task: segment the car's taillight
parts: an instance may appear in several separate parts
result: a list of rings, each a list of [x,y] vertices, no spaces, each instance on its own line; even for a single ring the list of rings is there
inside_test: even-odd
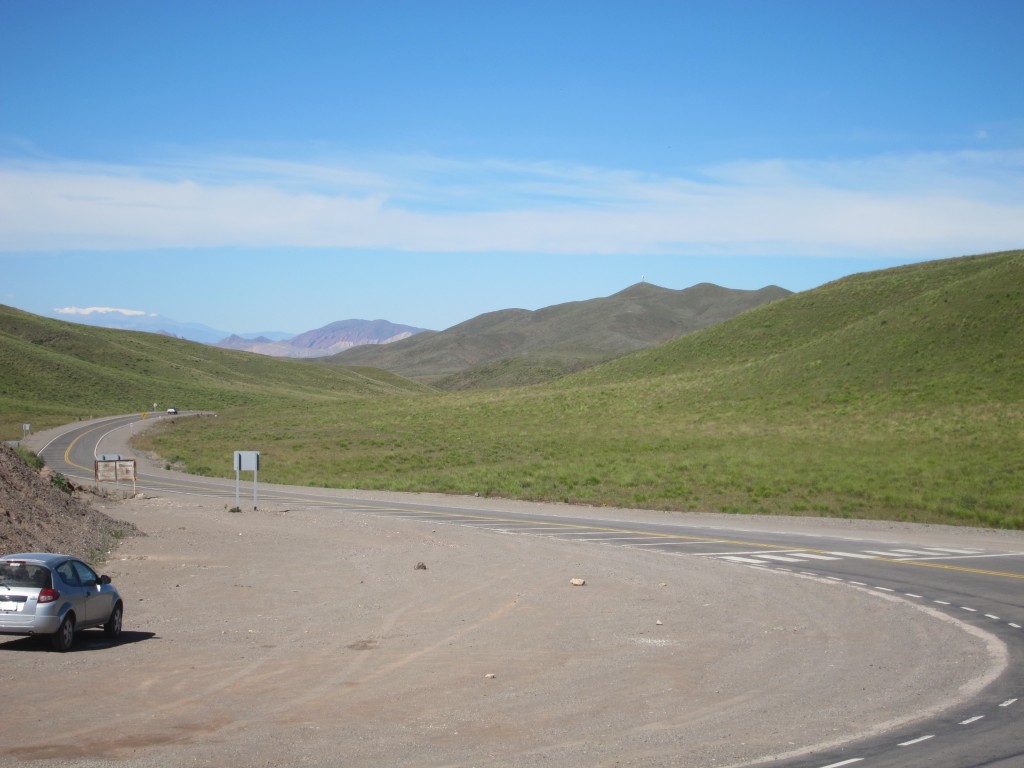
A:
[[[57,601],[60,597],[60,592],[50,588],[45,588],[40,591],[38,598],[38,604],[47,603]]]

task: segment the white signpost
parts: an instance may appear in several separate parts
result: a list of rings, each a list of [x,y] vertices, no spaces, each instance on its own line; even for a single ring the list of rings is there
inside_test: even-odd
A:
[[[253,471],[253,508],[256,509],[257,503],[257,497],[258,475],[260,451],[234,451],[234,466],[236,473],[236,508],[239,507],[239,497],[240,471]]]

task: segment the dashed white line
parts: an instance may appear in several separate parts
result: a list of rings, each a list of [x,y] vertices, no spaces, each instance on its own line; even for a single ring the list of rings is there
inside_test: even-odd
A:
[[[890,592],[891,593],[896,591],[894,590],[889,588],[878,586],[874,586],[873,588],[877,590],[886,592]]]
[[[1000,617],[995,615],[989,614],[985,614],[985,617],[996,621],[1000,620]]]
[[[926,735],[904,742],[898,744],[898,746],[904,747],[905,746],[909,746],[934,738],[934,735]]]
[[[830,764],[822,767],[823,768],[838,768],[856,763],[861,762],[864,758],[854,758],[846,760],[839,762]]]
[[[959,725],[967,725],[975,722],[980,720],[984,718],[984,715],[981,715],[972,717],[960,722]]]
[[[973,608],[965,606],[960,606],[961,609],[970,612],[977,612],[977,610]]]
[[[951,605],[951,603],[947,601],[937,600],[932,601],[937,604],[944,605]]]
[[[1012,698],[1000,704],[999,707],[1003,708],[1008,707],[1017,702],[1019,700],[1016,698]]]
[[[1009,623],[1008,625],[1011,627],[1018,629],[1022,628],[1020,627],[1022,626],[1015,623]]]
[[[914,598],[919,599],[923,599],[923,596],[912,593],[904,593],[906,597]]]

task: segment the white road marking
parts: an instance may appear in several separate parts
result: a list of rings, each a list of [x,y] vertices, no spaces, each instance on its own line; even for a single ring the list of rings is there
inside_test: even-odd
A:
[[[790,563],[801,562],[801,560],[797,558],[789,557],[778,555],[771,555],[767,554],[765,555],[759,555],[760,558],[766,559],[774,561],[785,562]]]
[[[877,556],[860,553],[840,552],[836,551],[832,551],[828,553],[834,555],[841,557],[845,557],[865,559],[876,559]]]
[[[840,768],[841,766],[845,766],[850,765],[854,763],[861,762],[864,758],[854,758],[846,760],[839,762],[830,764],[826,766],[822,766],[822,768]]]
[[[1012,698],[1000,704],[999,707],[1003,708],[1008,707],[1017,702],[1019,700],[1016,698]]]
[[[934,738],[934,735],[926,735],[909,741],[897,744],[899,746],[909,746]]]
[[[732,562],[749,563],[764,565],[763,561],[757,560],[752,558],[748,558],[740,556],[725,556],[721,559],[727,560]]]
[[[866,554],[896,559],[907,559],[907,556],[893,551],[877,551],[865,550]]]
[[[932,601],[936,604],[945,605],[950,605],[951,603],[946,601],[938,600],[937,600]]]
[[[821,555],[812,553],[801,552],[797,552],[796,555],[803,558],[809,558],[815,560],[834,561],[840,559],[840,558],[832,556]]]
[[[892,551],[896,552],[909,554],[916,555],[921,555],[930,556],[936,553],[932,552],[920,550],[908,549],[895,549]]]
[[[984,715],[978,715],[980,716],[975,716],[968,719],[959,723],[959,725],[967,725],[980,720],[984,718]]]
[[[1000,620],[1000,617],[995,615],[989,614],[985,614],[985,617],[996,621]]]
[[[1020,627],[1022,626],[1014,623],[1009,623],[1009,626],[1014,628],[1018,629],[1022,628]]]
[[[650,536],[636,536],[632,537],[617,537],[604,539],[601,541],[642,541],[649,542],[651,538]],[[698,554],[704,554],[702,553],[695,553]]]
[[[904,593],[906,597],[914,598],[918,599],[922,599],[922,597],[923,596],[912,593]]]
[[[888,592],[894,592],[896,591],[892,589],[879,586],[874,586],[874,589],[881,591]]]
[[[961,606],[961,609],[970,612],[977,612],[977,610],[976,609],[964,606]]]

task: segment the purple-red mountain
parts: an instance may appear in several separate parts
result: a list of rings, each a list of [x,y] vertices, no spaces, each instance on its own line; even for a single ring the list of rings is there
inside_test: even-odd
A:
[[[305,332],[289,339],[273,340],[263,336],[252,339],[233,335],[219,341],[214,345],[222,348],[252,352],[276,357],[309,358],[333,355],[357,346],[386,344],[409,338],[425,329],[396,324],[383,320],[365,320],[351,319],[331,323],[321,328]]]

